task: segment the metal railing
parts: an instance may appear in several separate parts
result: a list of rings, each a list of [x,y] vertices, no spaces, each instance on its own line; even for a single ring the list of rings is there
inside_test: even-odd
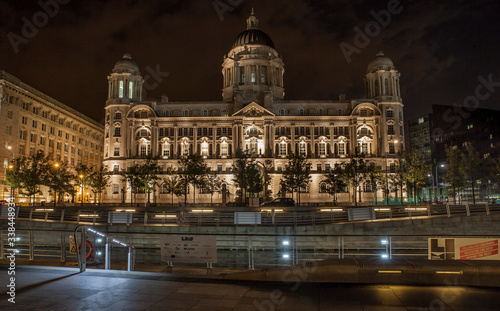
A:
[[[257,226],[288,226],[323,225],[349,222],[348,211],[349,207],[269,208],[205,208],[200,206],[195,208],[175,208],[101,207],[90,206],[84,207],[19,207],[18,220],[94,225],[108,225],[110,213],[126,213],[131,215],[128,225],[159,226],[235,226],[235,212],[246,211],[254,211],[260,213],[260,222]],[[485,204],[448,205],[406,206],[374,206],[375,216],[373,220],[384,221],[403,219],[430,218],[435,217],[466,217],[476,215],[487,215],[500,212],[500,204]]]
[[[362,235],[357,236],[339,235],[253,235],[243,234],[239,235],[211,234],[216,237],[217,259],[216,267],[256,269],[286,266],[334,258],[343,259],[351,259],[355,258],[366,259],[427,259],[429,247],[428,239],[440,237],[423,235],[409,236]],[[158,232],[134,233],[104,233],[86,226],[85,231],[89,234],[88,238],[95,246],[95,252],[86,264],[99,268],[111,269],[111,258],[114,264],[114,268],[124,268],[123,264],[127,261],[127,270],[134,270],[134,265],[166,265],[161,260],[161,251],[160,238],[165,234]],[[79,262],[75,253],[69,253],[69,236],[75,232],[63,231],[18,230],[17,235],[21,237],[16,246],[17,251],[16,258],[25,258],[35,262],[49,259],[64,262]],[[0,258],[5,258],[8,232],[5,230],[0,232],[1,249]],[[177,263],[183,266],[203,266],[203,264],[191,264]],[[81,247],[80,251],[84,256],[86,251]],[[477,239],[484,236],[472,236]],[[118,247],[114,249],[112,253],[113,244]],[[128,253],[124,250],[128,246]],[[127,243],[116,241],[129,241]],[[491,236],[487,238],[499,238]],[[104,238],[109,239],[105,243]],[[104,240],[99,242],[100,237]]]

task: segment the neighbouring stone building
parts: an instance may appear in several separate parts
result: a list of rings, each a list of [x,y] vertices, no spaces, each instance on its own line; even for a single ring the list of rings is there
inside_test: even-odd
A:
[[[5,180],[5,173],[12,158],[24,155],[29,156],[33,154],[38,150],[42,150],[55,161],[67,162],[70,168],[74,168],[80,163],[85,164],[90,167],[101,168],[103,157],[104,129],[102,125],[34,88],[24,83],[14,76],[4,71],[0,71],[0,154],[1,164],[0,179]],[[49,202],[53,199],[46,187],[42,187],[42,195],[37,195],[36,202],[44,201]],[[1,199],[7,199],[9,195],[9,190],[7,186],[2,186],[0,195]],[[27,203],[28,199],[21,196],[16,196],[16,202]],[[85,191],[84,196],[85,201],[92,200]],[[76,199],[80,201],[80,196]]]
[[[232,182],[233,176],[231,170],[235,154],[238,149],[249,152],[263,166],[270,166],[272,179],[268,190],[274,198],[278,196],[280,179],[290,153],[296,153],[306,156],[310,162],[312,179],[308,188],[300,195],[303,202],[331,202],[331,197],[325,192],[321,182],[326,171],[349,158],[357,150],[370,160],[390,169],[398,151],[403,148],[404,136],[403,106],[400,91],[400,74],[390,59],[380,51],[369,65],[363,80],[366,92],[364,99],[348,99],[342,94],[338,100],[285,100],[284,81],[284,64],[270,37],[259,29],[258,20],[253,13],[247,20],[247,28],[237,36],[222,64],[222,101],[178,102],[169,102],[165,95],[161,101],[142,101],[142,92],[144,80],[137,65],[127,53],[117,62],[108,78],[108,97],[105,108],[104,166],[114,173],[104,198],[106,202],[130,201],[131,190],[119,174],[148,155],[161,156],[159,163],[163,173],[169,167],[177,168],[179,158],[186,154],[197,153],[203,156],[208,166],[219,175],[229,193],[229,198],[216,193],[213,198],[214,202],[233,201],[237,190]],[[170,202],[170,197],[159,186],[152,196],[153,202]],[[372,200],[373,193],[369,182],[363,186],[363,200]],[[197,190],[195,202],[210,202],[210,195]],[[340,196],[340,201],[348,201],[350,197],[346,192]],[[192,192],[187,200],[192,201]],[[141,200],[141,193],[136,200]]]

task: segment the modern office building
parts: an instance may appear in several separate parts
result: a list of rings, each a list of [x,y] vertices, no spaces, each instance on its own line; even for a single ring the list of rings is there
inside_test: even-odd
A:
[[[427,114],[408,120],[409,140],[409,145],[410,149],[415,149],[419,151],[428,163],[432,164],[432,156],[435,152],[434,147],[434,141],[431,134],[433,126],[432,125],[433,117],[432,119],[432,114]]]
[[[102,125],[23,82],[14,76],[4,71],[0,71],[0,156],[2,168],[0,172],[0,179],[4,181],[6,169],[13,157],[33,155],[37,150],[42,150],[53,159],[57,161],[67,162],[71,169],[81,163],[91,167],[101,167],[103,150],[104,130]],[[43,194],[37,196],[37,201],[51,201],[48,190],[42,187]],[[0,195],[3,199],[8,197],[8,187],[3,187]],[[28,200],[22,196],[18,199],[23,202]]]
[[[362,81],[366,90],[365,98],[348,99],[342,94],[337,100],[285,100],[284,77],[284,63],[271,38],[259,28],[258,19],[252,14],[247,20],[247,28],[237,36],[222,63],[222,101],[178,102],[169,102],[166,96],[160,101],[142,101],[142,92],[144,80],[137,65],[127,53],[116,63],[108,78],[108,99],[105,106],[105,123],[104,166],[115,173],[104,198],[106,202],[130,201],[131,189],[119,174],[147,156],[160,156],[159,164],[164,173],[168,167],[178,168],[178,159],[188,154],[197,153],[203,156],[207,164],[221,179],[230,196],[225,198],[214,195],[213,202],[232,201],[237,190],[233,184],[232,166],[237,149],[247,152],[257,160],[259,167],[270,167],[271,182],[266,191],[276,198],[280,192],[280,180],[289,154],[294,153],[306,156],[311,166],[312,181],[301,196],[302,202],[331,202],[329,195],[323,192],[321,183],[327,170],[344,161],[357,152],[365,155],[367,159],[389,168],[398,151],[403,148],[404,136],[403,106],[400,91],[400,74],[390,59],[380,51],[368,66]],[[162,193],[162,189],[158,187],[152,197],[153,202],[170,202],[170,195]],[[371,184],[367,183],[360,190],[363,194],[363,200],[372,200]],[[196,193],[196,202],[210,202],[210,194]],[[346,193],[339,200],[347,202],[351,197]]]

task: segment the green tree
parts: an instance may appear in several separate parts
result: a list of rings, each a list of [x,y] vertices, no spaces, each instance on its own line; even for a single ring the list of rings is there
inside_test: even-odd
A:
[[[131,191],[131,196],[130,200],[131,204],[135,204],[133,203],[136,202],[136,195],[141,185],[140,166],[141,165],[135,164],[126,170],[122,170],[121,175],[123,176],[122,180],[123,182],[127,182],[127,184]]]
[[[19,189],[22,187],[24,175],[24,168],[26,165],[26,157],[22,156],[22,157],[15,157],[9,165],[6,174],[6,178],[5,183],[11,187],[11,199],[13,203],[14,201],[15,189]]]
[[[262,174],[258,165],[255,162],[250,164],[247,168],[246,173],[247,187],[247,191],[252,197],[256,197],[257,196],[255,195],[264,190],[264,179]]]
[[[92,172],[89,177],[89,185],[91,189],[94,194],[94,197],[97,197],[98,206],[100,207],[101,203],[101,197],[102,193],[109,184],[109,180],[110,178],[109,173],[104,170],[104,167],[99,168],[101,169]]]
[[[428,184],[427,175],[430,169],[429,164],[425,161],[420,153],[416,150],[411,150],[406,156],[405,162],[407,163],[406,179],[413,191],[414,202],[417,203],[417,199],[419,191],[422,187]]]
[[[388,181],[390,186],[394,187],[396,194],[396,198],[398,194],[398,188],[399,190],[400,200],[400,204],[403,205],[403,195],[404,193],[408,168],[407,163],[405,159],[405,155],[403,152],[399,152],[397,157],[394,161],[394,173],[388,174]],[[387,197],[389,194],[385,189]]]
[[[377,193],[379,189],[384,189],[386,186],[385,174],[384,174],[379,165],[369,165],[367,169],[366,178],[366,180],[370,182],[373,193],[374,191],[375,204],[377,204]]]
[[[462,171],[461,166],[461,162],[463,154],[460,150],[452,148],[447,146],[445,150],[446,154],[446,162],[448,165],[447,171],[443,176],[444,181],[446,182],[447,187],[453,194],[453,198],[457,197],[456,193],[465,187],[465,180]]]
[[[84,201],[83,192],[90,182],[90,176],[93,170],[84,164],[78,164],[75,169],[76,173],[74,177],[74,185],[79,187],[80,188],[81,198],[81,205],[83,206]]]
[[[49,159],[45,155],[43,151],[39,150],[33,155],[27,158],[20,160],[25,163],[22,171],[21,194],[28,196],[34,205],[37,194],[41,193],[40,186],[44,184],[44,177],[47,170]]]
[[[149,157],[144,160],[144,162],[138,166],[138,173],[139,178],[138,183],[138,187],[144,190],[147,194],[145,202],[145,207],[150,203],[150,195],[151,191],[154,191],[155,187],[161,179],[158,175],[159,167],[157,162],[157,158]]]
[[[202,156],[198,154],[192,154],[182,158],[178,162],[182,172],[181,172],[185,187],[185,204],[187,204],[187,189],[188,185],[192,184],[194,188],[193,195],[193,205],[195,205],[195,201],[196,189],[197,186],[201,187],[206,179],[208,174],[210,173],[210,170],[204,161]]]
[[[235,154],[235,158],[232,169],[233,175],[233,181],[236,186],[240,188],[240,204],[243,204],[243,200],[246,196],[246,190],[248,187],[247,173],[246,173],[250,160],[247,154],[242,152],[241,149],[238,149]]]
[[[345,189],[346,185],[341,177],[342,173],[342,167],[339,165],[335,165],[335,167],[331,169],[324,175],[325,177],[324,182],[326,187],[327,188],[323,190],[327,192],[333,197],[333,203],[336,207],[338,202],[337,198],[337,194]]]
[[[180,176],[172,169],[174,168],[169,167],[166,172],[168,176],[167,177],[163,179],[163,183],[162,183],[164,190],[167,194],[171,194],[171,201],[173,207],[174,201],[174,195],[178,197],[182,195],[184,195],[184,183]]]
[[[74,189],[72,182],[75,180],[74,175],[70,171],[68,167],[66,162],[60,163],[54,162],[50,162],[50,165],[48,165],[44,177],[44,185],[48,187],[53,193],[54,197],[54,206],[56,206],[58,201],[60,201],[60,195],[66,192],[70,192],[69,188]]]
[[[214,173],[208,175],[204,184],[204,191],[210,193],[211,199],[211,204],[213,204],[213,194],[217,192],[221,191],[222,182],[218,176]]]
[[[292,193],[292,198],[294,190],[297,194],[297,201],[300,206],[300,188],[307,188],[310,181],[310,169],[306,157],[296,154],[291,153],[288,157],[288,162],[282,174],[281,185],[282,183],[282,188],[289,189]]]
[[[482,169],[481,161],[478,153],[474,149],[471,143],[467,143],[465,152],[460,156],[462,156],[460,170],[469,184],[471,185],[472,190],[473,204],[475,204],[475,186],[477,182],[481,179]]]
[[[341,177],[345,184],[353,190],[353,197],[355,206],[357,206],[357,190],[361,185],[361,184],[365,178],[367,171],[366,172],[367,166],[365,161],[363,158],[356,155],[351,156],[349,161],[343,163],[343,168],[342,172]]]

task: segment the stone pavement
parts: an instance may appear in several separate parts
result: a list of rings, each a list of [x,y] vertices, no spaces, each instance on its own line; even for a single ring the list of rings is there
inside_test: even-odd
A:
[[[287,282],[258,282],[221,280],[196,277],[185,277],[164,273],[136,272],[96,270],[90,269],[81,275],[76,268],[19,266],[16,269],[16,304],[8,303],[6,292],[9,276],[5,268],[0,269],[0,283],[3,289],[0,295],[0,310],[144,310],[153,311],[158,310],[251,311],[289,310],[312,311],[328,310],[355,311],[445,310],[464,311],[468,310],[481,311],[499,310],[500,296],[500,288],[481,288],[442,286],[359,285],[354,284],[311,283],[299,282],[299,279],[289,278]]]

